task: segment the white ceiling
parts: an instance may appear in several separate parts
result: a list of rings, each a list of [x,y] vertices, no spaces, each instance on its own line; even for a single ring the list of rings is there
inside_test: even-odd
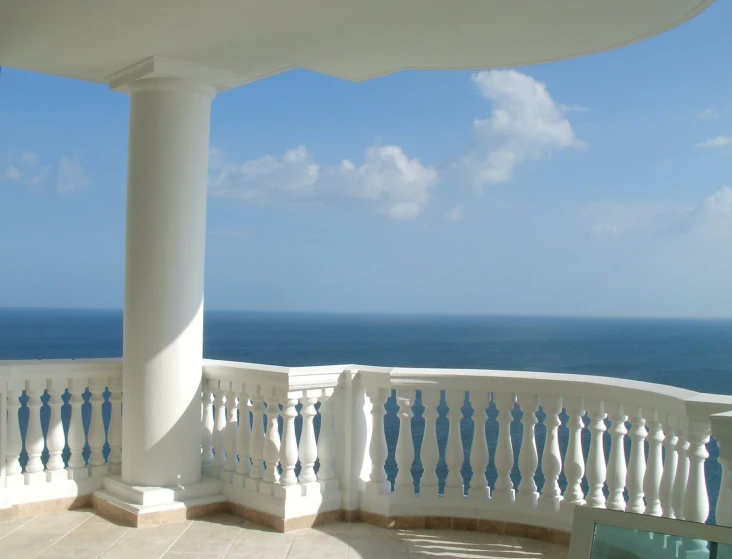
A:
[[[709,6],[712,0],[256,0],[0,0],[0,65],[104,83],[110,75],[153,55],[234,73],[240,84],[298,66],[350,80],[363,80],[404,69],[470,69],[524,65],[577,56],[614,48],[655,35],[690,19]]]

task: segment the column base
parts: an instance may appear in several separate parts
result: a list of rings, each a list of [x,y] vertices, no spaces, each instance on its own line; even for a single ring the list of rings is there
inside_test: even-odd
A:
[[[178,487],[154,487],[134,486],[124,483],[119,476],[106,476],[103,482],[103,488],[93,493],[93,506],[103,516],[136,527],[177,522],[218,512],[228,511],[229,507],[226,497],[222,494],[222,483],[219,479],[203,477],[199,483]]]

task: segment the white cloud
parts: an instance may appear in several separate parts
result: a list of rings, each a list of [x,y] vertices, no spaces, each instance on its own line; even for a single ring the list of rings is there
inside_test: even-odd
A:
[[[729,146],[732,146],[732,137],[726,136],[717,136],[717,137],[709,139],[705,141],[698,143],[697,146],[703,148],[721,148]]]
[[[374,146],[367,149],[364,163],[358,167],[347,159],[338,164],[321,168],[304,145],[277,156],[268,155],[239,164],[231,162],[221,150],[211,150],[209,188],[213,196],[297,207],[310,206],[346,206],[356,204],[365,204],[395,219],[408,219],[418,216],[430,196],[430,191],[438,180],[437,170],[423,166],[418,159],[410,159],[399,146]]]
[[[37,154],[30,152],[24,152],[17,156],[14,152],[10,152],[0,159],[0,164],[4,166],[4,170],[0,176],[1,179],[11,182],[19,183],[32,188],[36,188],[46,181],[48,174],[48,169],[40,166],[40,159]]]
[[[699,203],[690,207],[680,206],[664,202],[647,202],[636,204],[622,204],[611,202],[605,202],[588,205],[581,210],[581,217],[585,222],[592,238],[614,238],[639,234],[691,234],[700,235],[706,238],[732,239],[732,188],[725,186]]]
[[[463,216],[464,208],[463,204],[459,204],[454,207],[449,211],[445,214],[445,218],[447,221],[454,222],[461,220]]]
[[[56,191],[62,195],[67,195],[89,187],[92,181],[77,157],[62,156],[59,162]]]
[[[713,108],[708,108],[696,114],[698,119],[706,120],[717,119],[720,115],[719,111]]]
[[[473,128],[475,139],[475,147],[462,157],[457,166],[463,176],[479,188],[485,185],[506,182],[512,179],[515,167],[523,161],[545,158],[557,151],[568,148],[583,148],[585,144],[576,138],[570,122],[564,117],[571,107],[559,105],[553,100],[544,84],[527,75],[511,70],[492,70],[474,74],[472,79],[482,96],[491,101],[493,106],[492,115],[487,119],[474,121]]]

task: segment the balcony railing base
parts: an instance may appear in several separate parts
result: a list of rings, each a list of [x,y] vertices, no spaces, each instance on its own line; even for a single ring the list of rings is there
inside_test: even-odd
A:
[[[174,522],[223,511],[228,509],[227,500],[222,491],[222,482],[218,479],[207,477],[202,478],[201,482],[183,487],[138,487],[125,483],[119,476],[105,476],[102,489],[94,492],[93,503],[98,512],[104,516],[131,526],[136,527]]]

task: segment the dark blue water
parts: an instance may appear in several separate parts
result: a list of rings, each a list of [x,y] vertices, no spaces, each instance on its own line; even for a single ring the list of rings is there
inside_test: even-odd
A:
[[[204,356],[210,358],[294,366],[352,363],[391,366],[485,368],[590,374],[668,384],[702,392],[732,394],[732,320],[685,320],[443,316],[381,315],[335,315],[210,312],[205,315]],[[118,311],[14,310],[0,310],[0,359],[88,358],[122,356],[122,314]],[[390,400],[386,420],[387,439],[390,452],[386,467],[392,480],[396,472],[394,457],[398,428],[395,402]],[[710,444],[707,473],[713,507],[719,481],[716,444]],[[467,460],[472,438],[472,409],[465,405],[461,431]],[[420,397],[414,407],[414,441],[418,451],[421,446],[423,423]],[[443,403],[438,422],[438,438],[443,459],[448,426]],[[490,452],[493,457],[497,435],[494,406],[490,406],[488,427]],[[512,429],[517,460],[521,439],[520,410],[516,409]],[[538,448],[541,454],[545,431],[541,422],[536,427]],[[560,427],[560,446],[564,452],[567,435],[565,426]],[[418,460],[411,469],[418,481],[423,471]],[[492,484],[496,477],[492,464],[487,473]],[[467,463],[462,470],[467,479],[473,474]],[[445,465],[442,461],[437,475],[444,480]],[[515,484],[520,479],[515,467]],[[544,483],[539,471],[538,484]]]

